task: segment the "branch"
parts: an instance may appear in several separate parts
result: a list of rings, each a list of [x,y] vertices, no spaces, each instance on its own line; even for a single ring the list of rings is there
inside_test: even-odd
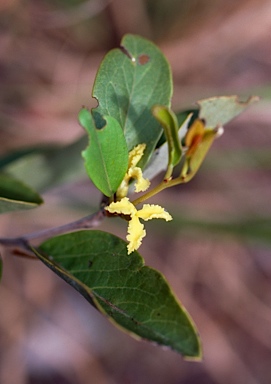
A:
[[[56,227],[50,228],[24,235],[19,237],[11,238],[0,238],[0,244],[7,246],[19,247],[25,250],[29,251],[30,247],[29,248],[29,243],[31,240],[38,239],[44,240],[57,235],[82,229],[87,229],[99,226],[99,225],[105,216],[104,210],[100,208],[100,210],[92,214],[73,222]]]

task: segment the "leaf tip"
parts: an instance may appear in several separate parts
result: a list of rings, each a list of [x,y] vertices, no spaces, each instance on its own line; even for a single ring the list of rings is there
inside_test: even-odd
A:
[[[237,96],[236,97],[236,103],[238,103],[242,105],[249,105],[256,102],[260,101],[260,97],[256,95],[251,95],[253,96],[249,96],[247,100],[243,101]]]

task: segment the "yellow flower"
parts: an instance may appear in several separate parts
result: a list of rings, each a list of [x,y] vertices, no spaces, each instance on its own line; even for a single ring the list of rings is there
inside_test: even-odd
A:
[[[136,180],[135,185],[135,192],[139,192],[147,190],[150,185],[150,180],[144,179],[141,168],[136,166],[142,157],[147,144],[139,144],[132,150],[129,153],[128,171],[127,172],[117,191],[117,197],[120,198],[127,196],[130,180],[132,179]]]
[[[129,243],[127,247],[129,254],[140,247],[142,240],[146,235],[146,232],[143,225],[139,219],[142,219],[146,221],[150,220],[154,218],[161,218],[167,221],[173,220],[172,219],[171,215],[167,212],[161,206],[157,205],[144,204],[141,210],[137,210],[133,203],[132,204],[126,196],[117,202],[112,202],[109,206],[105,208],[108,212],[113,213],[121,214],[130,216],[128,227],[128,233],[126,238]]]

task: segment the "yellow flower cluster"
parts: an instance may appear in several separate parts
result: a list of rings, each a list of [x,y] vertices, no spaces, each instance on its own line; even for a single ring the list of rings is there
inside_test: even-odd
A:
[[[128,170],[116,193],[118,198],[126,197],[128,193],[129,184],[131,179],[135,180],[135,192],[142,192],[148,189],[150,185],[150,181],[143,178],[142,172],[141,168],[136,166],[142,157],[146,146],[146,144],[139,144],[132,150],[129,153]]]
[[[150,184],[149,180],[144,179],[141,168],[136,166],[142,157],[146,144],[138,144],[129,154],[129,168],[117,192],[117,196],[121,200],[116,202],[112,202],[109,206],[105,208],[108,212],[113,213],[126,215],[130,216],[128,227],[128,233],[126,238],[128,242],[127,248],[129,254],[140,247],[142,240],[146,235],[146,232],[143,225],[139,219],[142,219],[146,221],[156,218],[161,218],[167,221],[173,220],[172,219],[171,215],[158,205],[144,204],[141,210],[137,210],[134,204],[126,196],[128,192],[130,179],[135,179],[135,192],[145,191],[148,188]]]

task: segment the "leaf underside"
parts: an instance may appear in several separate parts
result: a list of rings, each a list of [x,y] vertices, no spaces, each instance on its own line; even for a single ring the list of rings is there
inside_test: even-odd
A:
[[[214,97],[201,100],[197,102],[200,109],[199,114],[199,118],[204,119],[206,124],[206,127],[210,128],[214,128],[218,126],[223,126],[235,117],[242,113],[245,109],[259,100],[258,96],[253,96],[247,99],[249,100],[243,102],[239,100],[238,96],[235,95],[231,96],[226,96]]]

